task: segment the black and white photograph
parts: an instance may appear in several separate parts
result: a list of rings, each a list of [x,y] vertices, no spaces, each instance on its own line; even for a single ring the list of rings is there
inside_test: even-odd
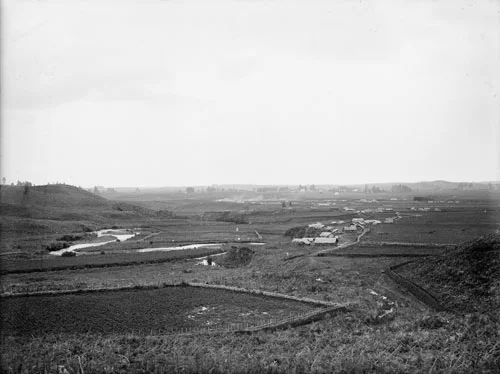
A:
[[[1,0],[0,13],[0,373],[41,374],[162,373],[250,374],[269,373],[500,373],[500,0]]]

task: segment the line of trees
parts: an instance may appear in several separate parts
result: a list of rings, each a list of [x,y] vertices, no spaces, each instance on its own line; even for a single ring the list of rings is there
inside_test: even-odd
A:
[[[16,183],[12,182],[11,183],[10,185],[13,186],[27,186],[29,187],[33,186],[33,183],[29,181],[19,181],[19,179]],[[7,181],[5,177],[2,177],[2,185],[7,185]]]

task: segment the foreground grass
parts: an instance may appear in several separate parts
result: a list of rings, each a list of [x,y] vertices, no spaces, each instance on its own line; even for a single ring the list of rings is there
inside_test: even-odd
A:
[[[367,323],[364,315],[356,312],[297,328],[271,333],[259,333],[251,335],[222,334],[185,336],[119,334],[114,335],[79,334],[75,335],[48,335],[37,338],[2,337],[2,373],[43,373],[47,372],[94,373],[129,372],[141,373],[158,372],[208,373],[315,372],[444,372],[448,373],[497,372],[500,367],[500,330],[485,316],[478,314],[461,317],[443,314],[416,313],[409,309],[401,309],[395,319],[379,324]]]

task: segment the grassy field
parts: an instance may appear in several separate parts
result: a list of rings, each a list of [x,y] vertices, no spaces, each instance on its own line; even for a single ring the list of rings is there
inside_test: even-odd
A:
[[[492,312],[498,285],[479,276],[498,277],[497,273],[488,273],[485,269],[497,269],[496,263],[488,260],[489,267],[477,267],[473,278],[462,276],[473,259],[465,249],[444,248],[438,244],[456,244],[496,230],[500,221],[499,196],[483,191],[476,193],[470,191],[426,192],[421,194],[435,199],[433,203],[412,201],[412,194],[397,195],[398,200],[391,200],[391,194],[368,195],[352,193],[337,197],[327,193],[269,196],[250,192],[249,196],[261,199],[251,202],[239,201],[241,196],[230,192],[208,194],[156,193],[114,194],[113,201],[97,199],[102,208],[91,208],[82,203],[74,217],[57,216],[55,208],[28,205],[19,200],[0,218],[9,224],[2,239],[2,253],[18,252],[1,256],[2,293],[16,293],[157,285],[162,283],[199,282],[275,292],[325,301],[351,304],[353,311],[304,326],[272,332],[261,332],[250,335],[223,333],[199,335],[166,335],[162,329],[205,325],[209,322],[226,323],[267,313],[279,316],[301,309],[300,305],[243,297],[240,301],[231,292],[224,296],[214,292],[167,294],[175,289],[123,291],[119,293],[0,299],[11,311],[28,309],[28,313],[5,312],[2,317],[11,326],[2,337],[1,371],[35,373],[56,372],[83,373],[120,372],[246,372],[250,373],[327,372],[443,372],[448,373],[497,372],[500,365],[500,327]],[[381,219],[396,215],[396,210],[404,216],[393,224],[370,226],[371,231],[356,245],[333,251],[337,256],[316,257],[316,253],[325,247],[293,245],[284,234],[288,229],[306,224],[359,217]],[[43,246],[66,234],[82,234],[85,228],[95,230],[102,227],[141,228],[141,234],[127,242],[104,245],[106,254],[59,258],[49,255]],[[211,256],[214,262],[227,266],[204,266],[195,258],[210,254],[206,249],[159,253],[125,253],[134,248],[225,241],[228,250],[238,238],[266,242],[265,246],[252,246],[243,261],[225,261],[223,257]],[[384,269],[410,260],[414,261],[396,271],[433,292],[456,312],[435,312],[382,273]],[[243,217],[246,223],[219,221],[219,217]],[[344,206],[358,210],[373,209],[372,213],[345,213]],[[414,211],[411,207],[439,207],[440,211]],[[341,235],[341,243],[351,243],[357,235]],[[291,209],[281,207],[280,199],[293,200]],[[370,254],[382,257],[346,257],[341,254]],[[30,211],[52,211],[47,219]],[[105,218],[115,205],[118,216]],[[433,254],[429,258],[408,257],[416,254]],[[389,212],[374,212],[379,208],[391,208]],[[457,262],[441,260],[447,254]],[[71,189],[69,196],[81,196]],[[100,329],[92,330],[96,320]],[[54,263],[61,269],[53,272]],[[87,214],[91,209],[97,218]],[[484,290],[480,299],[477,290]]]
[[[444,248],[411,246],[390,246],[356,245],[343,249],[331,251],[325,255],[340,256],[375,256],[373,257],[382,256],[380,257],[387,256],[387,257],[394,256],[402,257],[421,256],[433,256],[442,253],[443,249]]]

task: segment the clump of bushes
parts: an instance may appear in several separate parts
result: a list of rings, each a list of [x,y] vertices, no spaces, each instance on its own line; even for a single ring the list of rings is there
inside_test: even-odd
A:
[[[72,257],[76,256],[76,253],[74,252],[69,251],[67,252],[62,253],[62,255],[60,256],[65,257]]]
[[[56,240],[61,241],[76,241],[81,239],[84,237],[81,235],[66,234]]]
[[[220,264],[225,267],[229,268],[233,268],[247,265],[251,260],[255,252],[247,247],[243,247],[231,246],[228,252],[224,255]]]
[[[49,252],[56,251],[70,247],[70,245],[69,243],[65,241],[61,242],[60,241],[58,242],[52,243],[46,246],[46,250],[51,251]]]

